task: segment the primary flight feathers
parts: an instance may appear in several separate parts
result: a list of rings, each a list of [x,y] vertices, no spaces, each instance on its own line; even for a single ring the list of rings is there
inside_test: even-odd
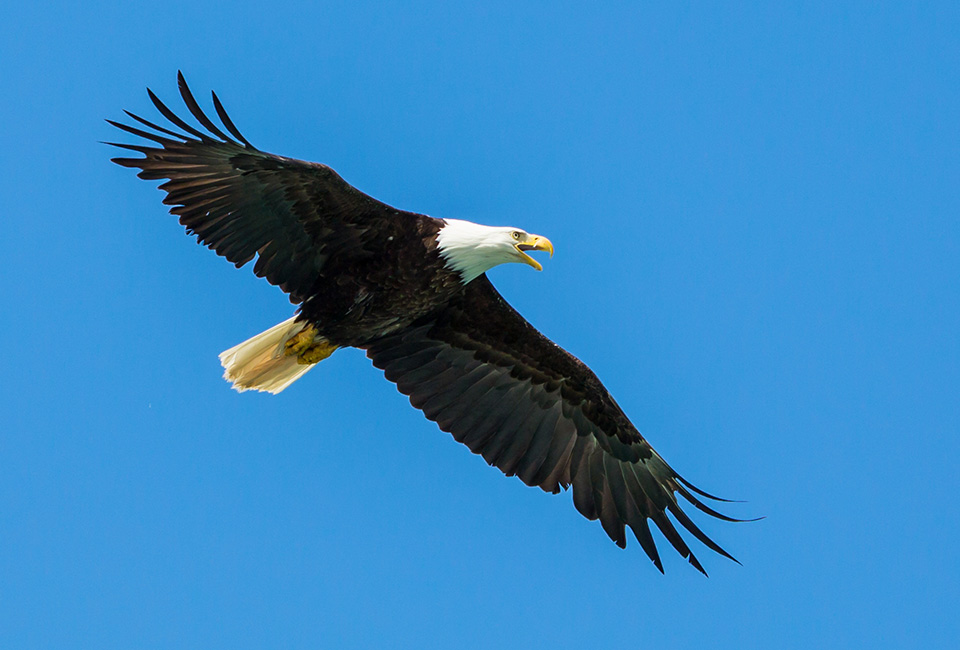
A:
[[[181,75],[177,75],[184,104],[202,128],[189,125],[148,91],[153,104],[175,129],[127,113],[139,126],[110,123],[153,144],[114,144],[144,156],[112,159],[121,166],[137,168],[142,179],[163,180],[164,202],[197,240],[239,267],[255,259],[254,273],[281,288],[300,309],[295,317],[221,354],[226,376],[238,388],[279,392],[339,347],[360,347],[423,415],[506,474],[553,493],[572,486],[574,507],[589,520],[597,519],[612,540],[624,548],[628,527],[659,570],[664,570],[648,523],[652,521],[673,547],[701,572],[705,571],[666,513],[709,549],[734,559],[697,527],[680,506],[677,494],[704,513],[728,521],[740,521],[716,512],[697,497],[720,500],[687,483],[649,446],[589,367],[542,335],[506,302],[487,279],[485,271],[501,263],[516,262],[540,268],[530,251],[554,251],[549,239],[512,227],[491,227],[397,210],[358,191],[325,165],[276,156],[258,150],[243,137],[213,93],[213,105],[223,127],[216,125],[200,108]]]

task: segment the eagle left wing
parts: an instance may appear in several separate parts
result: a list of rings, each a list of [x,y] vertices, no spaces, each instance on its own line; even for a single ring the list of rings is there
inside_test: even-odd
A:
[[[354,188],[328,166],[261,152],[247,141],[228,116],[214,92],[213,104],[223,126],[222,130],[200,108],[182,75],[178,72],[178,85],[184,104],[202,128],[189,125],[148,90],[151,101],[170,126],[161,126],[127,111],[129,117],[139,123],[139,127],[108,120],[110,124],[151,144],[106,143],[143,154],[142,157],[112,159],[119,165],[141,170],[137,176],[149,180],[166,180],[159,188],[167,192],[164,202],[198,241],[240,267],[257,258],[253,272],[288,293],[292,303],[300,303],[310,296],[320,275],[332,264],[347,265],[359,259],[375,257],[393,238],[416,235],[419,229],[437,221],[428,217],[396,209]]]
[[[646,553],[662,573],[663,567],[647,522],[651,519],[675,549],[702,573],[707,573],[667,516],[668,511],[690,533],[713,551],[737,561],[700,530],[681,508],[676,493],[707,514],[728,521],[738,521],[712,510],[692,493],[719,500],[699,490],[679,476],[643,438],[590,369],[536,330],[500,296],[484,274],[467,285],[463,293],[443,310],[398,333],[366,345],[367,356],[425,416],[509,476],[515,475],[528,485],[555,493],[572,486],[574,507],[589,520],[599,519],[607,535],[622,548],[626,546],[625,527],[629,527]]]

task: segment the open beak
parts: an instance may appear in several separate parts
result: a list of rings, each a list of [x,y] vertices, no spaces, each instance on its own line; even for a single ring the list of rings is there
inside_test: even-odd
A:
[[[525,240],[516,244],[515,247],[522,258],[522,261],[539,271],[542,271],[542,265],[533,258],[525,253],[525,251],[547,251],[552,258],[554,251],[553,245],[548,238],[537,235],[528,235]]]

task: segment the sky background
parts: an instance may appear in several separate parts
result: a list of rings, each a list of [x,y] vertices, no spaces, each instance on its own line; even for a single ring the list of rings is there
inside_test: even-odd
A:
[[[960,4],[941,3],[494,3],[459,9],[452,3],[193,3],[14,3],[0,21],[0,98],[3,389],[0,393],[0,646],[7,648],[472,648],[511,647],[702,648],[957,647],[960,417]],[[293,313],[282,292],[196,245],[161,205],[162,193],[107,159],[116,153],[97,141],[125,138],[104,122],[129,109],[155,120],[145,85],[183,112],[175,89],[180,68],[205,107],[214,88],[245,135],[262,150],[328,163],[359,188],[399,208],[527,229],[550,237],[557,249],[542,274],[515,264],[491,272],[497,287],[536,327],[591,365],[656,450],[696,485],[742,502],[725,508],[733,516],[767,518],[747,525],[694,518],[743,563],[742,567],[695,546],[711,578],[704,578],[660,541],[667,575],[659,574],[632,539],[624,552],[574,510],[569,492],[553,497],[503,476],[422,417],[356,350],[340,351],[280,396],[235,393],[222,379],[217,354]]]

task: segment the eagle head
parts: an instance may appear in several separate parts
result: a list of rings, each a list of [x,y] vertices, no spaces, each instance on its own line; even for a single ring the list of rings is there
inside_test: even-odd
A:
[[[554,247],[548,238],[528,233],[521,229],[513,227],[492,227],[455,219],[446,219],[437,236],[438,249],[447,267],[459,272],[465,284],[493,267],[505,263],[523,263],[542,271],[542,265],[530,256],[526,251],[547,251],[552,256]]]

